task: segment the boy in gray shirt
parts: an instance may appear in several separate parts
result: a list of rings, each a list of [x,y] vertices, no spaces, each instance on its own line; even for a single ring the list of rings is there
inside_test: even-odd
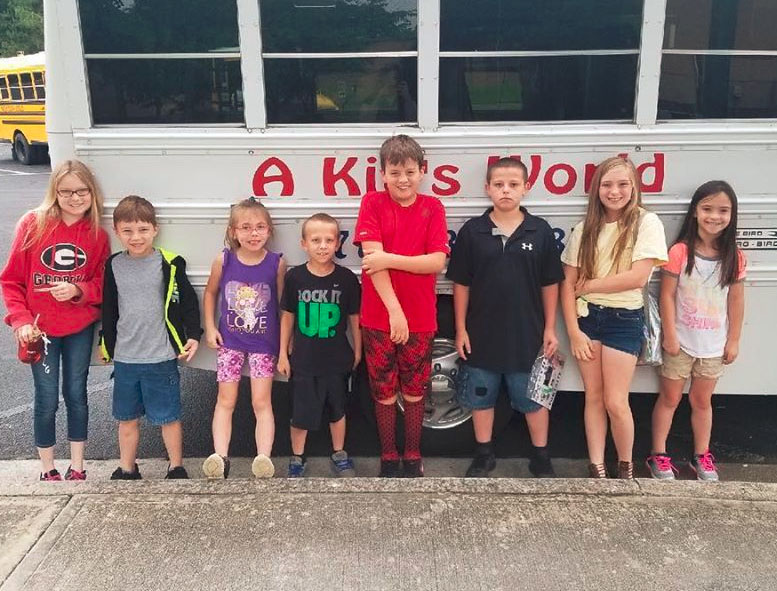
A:
[[[135,460],[140,433],[139,419],[144,413],[152,424],[161,426],[163,438],[170,462],[166,479],[189,478],[182,464],[182,443],[180,385],[177,363],[179,359],[190,361],[196,352],[201,333],[198,299],[186,275],[184,258],[152,245],[158,231],[154,206],[139,196],[128,196],[120,201],[113,213],[114,229],[125,250],[111,256],[106,263],[102,317],[101,350],[104,361],[114,360],[113,416],[119,421],[120,466],[111,475],[111,480],[136,480],[142,478]]]

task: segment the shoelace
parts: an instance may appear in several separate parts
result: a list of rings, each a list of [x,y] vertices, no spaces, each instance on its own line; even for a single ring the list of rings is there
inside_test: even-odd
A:
[[[716,468],[714,463],[715,457],[708,451],[698,456],[698,462],[699,464],[705,472],[715,472]]]
[[[677,468],[673,465],[670,457],[665,455],[655,455],[651,457],[661,472],[665,472],[670,470],[674,473],[678,472]]]
[[[339,470],[353,469],[353,464],[349,457],[344,459],[333,461],[338,469]]]

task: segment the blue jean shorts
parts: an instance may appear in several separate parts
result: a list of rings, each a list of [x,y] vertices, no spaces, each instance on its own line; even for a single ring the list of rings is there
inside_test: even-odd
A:
[[[457,378],[457,398],[460,405],[466,408],[474,410],[494,409],[503,383],[504,384],[513,409],[525,414],[536,412],[543,407],[528,397],[528,382],[529,374],[525,372],[518,372],[504,373],[478,368],[462,362]]]
[[[113,417],[120,421],[130,421],[145,415],[152,425],[163,425],[180,420],[181,412],[180,389],[180,380],[177,361],[173,360],[156,363],[130,363],[114,362]]]
[[[644,312],[641,308],[636,310],[607,307],[588,303],[589,316],[578,318],[578,326],[591,340],[600,341],[603,345],[638,357],[641,351],[643,342]]]

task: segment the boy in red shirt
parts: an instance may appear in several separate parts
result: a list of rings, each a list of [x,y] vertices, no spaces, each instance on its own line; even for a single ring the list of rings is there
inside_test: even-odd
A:
[[[375,409],[381,448],[381,477],[423,477],[420,444],[425,397],[430,376],[432,343],[437,328],[435,283],[437,274],[444,268],[449,249],[444,207],[437,198],[417,193],[423,177],[424,153],[418,143],[406,135],[397,135],[385,141],[380,150],[381,177],[388,190],[368,193],[363,197],[355,231],[355,243],[363,249],[361,320],[365,357]],[[396,399],[398,390],[402,392],[405,410],[405,447],[402,466],[396,444]]]

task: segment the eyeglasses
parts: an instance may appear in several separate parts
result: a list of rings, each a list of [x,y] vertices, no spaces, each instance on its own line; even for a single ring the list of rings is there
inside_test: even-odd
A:
[[[256,225],[244,224],[235,227],[236,231],[247,234],[255,232],[261,234],[269,231],[269,225],[262,223]]]
[[[89,188],[81,188],[74,190],[57,190],[57,195],[64,199],[72,199],[73,196],[76,195],[80,197],[84,197],[89,196],[91,192]]]

